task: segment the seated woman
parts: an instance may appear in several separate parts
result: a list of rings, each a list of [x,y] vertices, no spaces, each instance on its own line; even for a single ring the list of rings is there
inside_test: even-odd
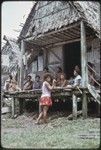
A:
[[[12,75],[9,75],[9,76],[8,80],[6,80],[4,88],[5,91],[10,91],[8,92],[15,91],[19,91],[20,89],[17,84],[17,82]]]
[[[11,82],[13,78],[12,75],[9,75],[7,80],[5,81],[4,90],[5,91],[9,91],[9,87]]]
[[[66,86],[68,87],[65,88],[70,88],[78,86],[82,85],[81,84],[81,76],[79,75],[79,71],[75,70],[74,71],[74,75],[75,77],[73,83]]]
[[[61,74],[63,74],[63,72],[62,68],[58,66],[56,69],[56,73],[55,76],[57,83],[60,79]]]
[[[36,75],[35,80],[33,84],[33,89],[41,89],[42,85],[42,82],[40,80],[40,76],[38,75]]]
[[[74,68],[74,70],[76,70],[79,74],[80,76],[81,73],[80,68],[77,64]]]
[[[9,77],[6,81],[5,84],[4,91],[11,92],[20,91],[21,90],[18,86],[17,82],[14,77],[15,76],[9,75]],[[12,107],[12,97],[4,96],[3,101],[3,105],[5,105],[5,104],[10,107]]]
[[[57,76],[59,77],[53,80],[55,88],[56,87],[66,87],[68,83],[68,82],[65,77],[65,74],[63,73],[61,73],[60,76]]]
[[[49,68],[48,67],[44,67],[44,71],[43,69],[45,75],[45,73],[50,73]]]
[[[9,87],[9,91],[20,91],[21,90],[17,84],[17,81],[14,79],[13,79],[10,84]]]
[[[24,84],[23,90],[32,90],[33,88],[33,80],[32,82],[31,77],[32,76],[28,75],[26,80]]]

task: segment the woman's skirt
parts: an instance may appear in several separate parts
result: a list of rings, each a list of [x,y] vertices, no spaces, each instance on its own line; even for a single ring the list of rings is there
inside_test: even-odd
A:
[[[51,98],[46,96],[47,97],[41,97],[39,102],[40,106],[52,106],[52,99]]]

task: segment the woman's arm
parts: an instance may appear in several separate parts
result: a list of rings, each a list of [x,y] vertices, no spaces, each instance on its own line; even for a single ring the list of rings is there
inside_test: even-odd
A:
[[[55,86],[57,85],[57,81],[54,79],[53,78],[52,86],[56,87]]]
[[[68,85],[68,81],[66,80],[65,80],[62,85],[62,87],[64,87]]]
[[[74,87],[76,87],[80,85],[81,81],[81,79],[78,79],[73,86]]]
[[[54,85],[51,86],[48,82],[45,82],[46,87],[51,91],[54,87]]]
[[[32,81],[30,82],[29,83],[25,85],[23,89],[25,90],[29,90],[33,89],[33,82]]]

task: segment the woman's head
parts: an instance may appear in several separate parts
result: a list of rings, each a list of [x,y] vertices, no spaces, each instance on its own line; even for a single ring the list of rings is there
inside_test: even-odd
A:
[[[9,78],[11,81],[13,78],[13,77],[10,73]]]
[[[79,73],[77,70],[74,70],[74,76],[77,76]]]
[[[12,80],[11,83],[16,85],[18,83],[14,80]]]
[[[80,69],[78,65],[76,65],[74,69],[80,74]]]
[[[40,80],[40,76],[38,75],[36,75],[35,78],[36,81],[39,81]]]
[[[59,73],[62,72],[62,68],[58,66],[57,69],[58,74]]]
[[[60,76],[60,80],[66,79],[65,78],[65,74],[63,72]]]
[[[45,71],[46,73],[50,71],[49,70],[48,67],[45,67],[44,69],[44,73]]]
[[[30,81],[32,77],[30,76],[32,75],[28,75],[27,78],[28,81]]]
[[[45,73],[43,79],[43,80],[48,82],[52,82],[52,77],[50,73]]]

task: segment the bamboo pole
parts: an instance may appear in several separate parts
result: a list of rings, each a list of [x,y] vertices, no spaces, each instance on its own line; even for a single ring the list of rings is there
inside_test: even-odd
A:
[[[87,64],[87,58],[86,53],[87,55],[86,46],[86,35],[84,22],[81,20],[81,66],[82,70],[81,68],[82,74],[82,84],[83,88],[86,88],[87,87],[88,79]],[[83,98],[82,103],[82,108],[83,118],[87,118],[87,96],[84,90],[83,89],[83,93],[82,98]]]
[[[77,86],[77,88],[81,94],[82,94],[82,93],[81,89]]]

